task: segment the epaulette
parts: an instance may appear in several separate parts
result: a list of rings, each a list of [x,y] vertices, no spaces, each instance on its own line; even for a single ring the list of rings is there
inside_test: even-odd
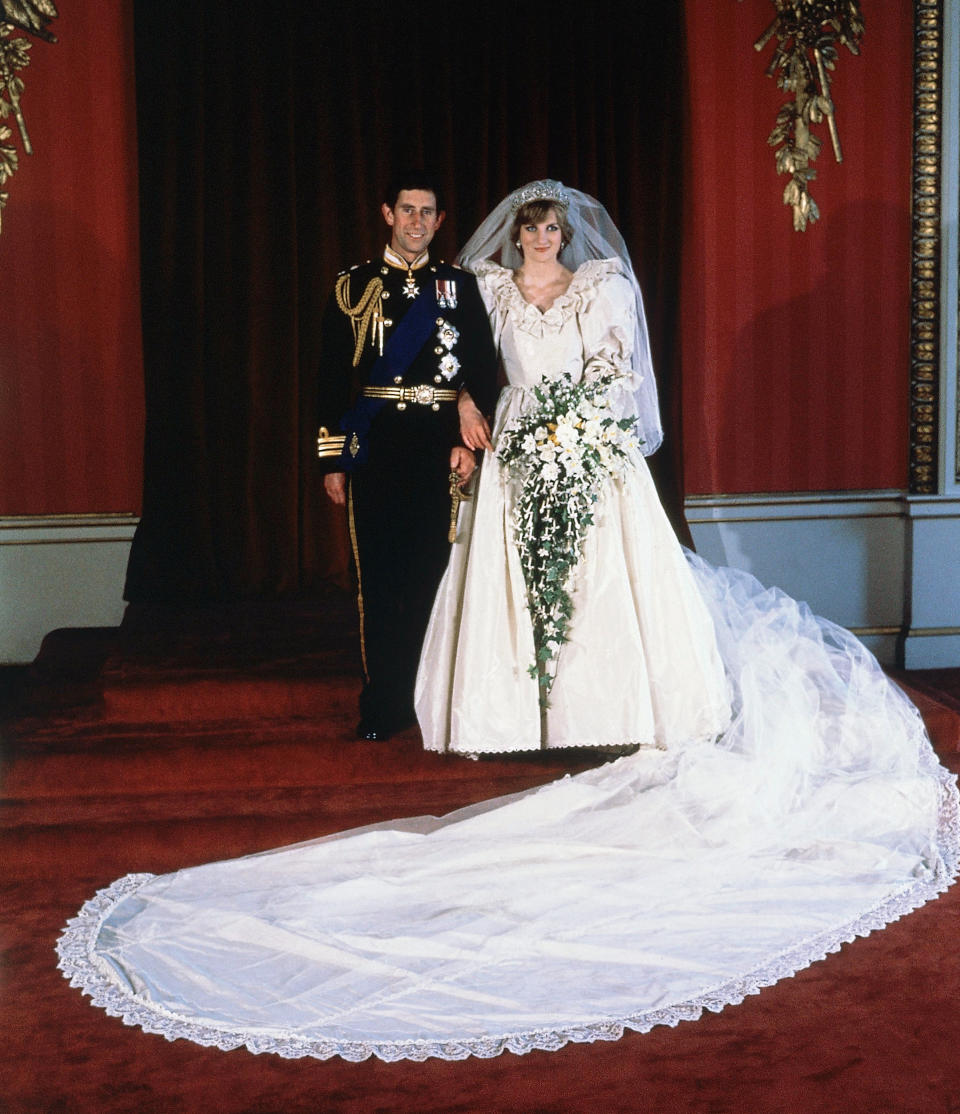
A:
[[[361,267],[370,265],[371,261],[369,259],[361,263],[356,263],[338,272],[338,278],[356,270]]]

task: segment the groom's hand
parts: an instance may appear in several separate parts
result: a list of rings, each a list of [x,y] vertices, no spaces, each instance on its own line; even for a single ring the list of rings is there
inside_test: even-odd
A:
[[[328,473],[324,477],[324,487],[327,495],[334,504],[340,505],[344,505],[346,501],[346,474],[341,472]]]
[[[460,479],[461,486],[469,480],[476,466],[476,460],[473,452],[462,446],[456,446],[451,450],[450,459],[450,470],[456,472]]]

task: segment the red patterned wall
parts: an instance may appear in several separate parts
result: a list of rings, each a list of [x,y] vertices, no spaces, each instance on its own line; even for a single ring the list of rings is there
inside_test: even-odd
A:
[[[772,150],[765,142],[785,95],[764,72],[773,49],[757,54],[752,45],[772,17],[770,0],[687,0],[691,115],[686,226],[684,230],[683,373],[685,481],[690,494],[904,488],[907,483],[912,45],[912,4],[905,0],[864,1],[866,32],[860,58],[841,48],[834,86],[844,163],[836,165],[825,129],[812,192],[823,216],[803,233],[793,232],[789,209],[780,203],[786,177],[776,177]]]
[[[60,15],[51,26],[59,41],[54,46],[33,39],[30,65],[21,73],[26,84],[21,103],[35,153],[27,156],[16,138],[21,167],[8,182],[0,252],[0,515],[136,512],[140,510],[143,421],[143,381],[140,331],[136,138],[131,5],[121,0],[72,1],[58,5]]]

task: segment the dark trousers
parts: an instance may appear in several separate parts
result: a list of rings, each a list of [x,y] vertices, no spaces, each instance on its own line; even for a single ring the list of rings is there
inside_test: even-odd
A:
[[[413,692],[421,647],[436,591],[448,559],[450,414],[397,412],[390,410],[379,416],[371,430],[370,455],[365,465],[352,476],[350,486],[351,532],[357,566],[365,681],[360,703],[361,718],[386,727],[401,727],[414,720]]]

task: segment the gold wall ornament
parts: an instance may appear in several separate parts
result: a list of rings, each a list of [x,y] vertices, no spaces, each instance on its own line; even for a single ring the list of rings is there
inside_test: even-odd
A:
[[[911,271],[910,392],[910,491],[914,494],[935,494],[939,491],[940,460],[940,299],[942,132],[944,0],[914,0],[914,64]],[[960,479],[960,458],[953,469]]]
[[[776,124],[767,141],[775,151],[777,173],[791,175],[783,195],[784,204],[792,206],[794,230],[802,231],[819,217],[819,211],[809,191],[809,183],[817,174],[811,166],[823,144],[810,128],[826,120],[836,160],[842,163],[842,152],[830,90],[829,71],[835,68],[838,42],[857,55],[864,28],[863,18],[857,0],[771,0],[778,14],[753,46],[760,52],[774,36],[778,43],[766,71],[767,76],[778,74],[777,84],[794,97],[778,111]]]
[[[58,15],[57,10],[52,0],[0,0],[0,121],[13,117],[19,131],[25,154],[32,154],[32,147],[20,103],[24,84],[18,73],[29,65],[29,51],[32,44],[25,38],[12,36],[17,29],[36,35],[47,42],[56,42],[56,38],[47,27],[47,23]],[[12,127],[0,122],[0,231],[2,231],[2,213],[9,195],[2,189],[19,167],[18,151],[9,142],[13,137]]]

